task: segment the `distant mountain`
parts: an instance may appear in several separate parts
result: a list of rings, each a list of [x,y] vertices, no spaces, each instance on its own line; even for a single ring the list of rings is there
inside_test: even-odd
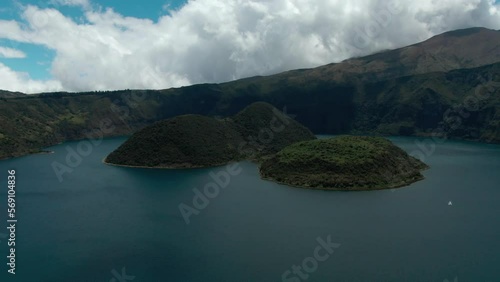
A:
[[[303,78],[312,79],[333,80],[339,82],[351,82],[358,79],[362,81],[374,81],[385,80],[404,76],[436,72],[445,72],[458,69],[474,68],[494,63],[500,62],[500,31],[483,28],[471,28],[447,32],[433,37],[423,42],[399,49],[379,53],[359,58],[353,58],[337,64],[332,64],[300,73]]]
[[[125,166],[162,168],[190,168],[220,166],[230,162],[245,159],[258,159],[277,152],[287,146],[296,142],[316,139],[312,132],[297,122],[282,113],[271,105],[266,103],[255,103],[249,106],[232,118],[219,119],[197,115],[185,115],[158,122],[139,131],[106,158],[106,163]]]
[[[260,101],[267,102],[296,116],[296,120],[309,128],[315,133],[336,134],[349,133],[391,135],[429,136],[438,132],[441,137],[458,138],[488,142],[500,142],[500,32],[481,28],[472,28],[444,33],[421,43],[402,48],[312,69],[296,70],[265,77],[254,77],[221,84],[203,84],[159,91],[126,90],[109,92],[65,93],[47,93],[39,95],[22,95],[18,97],[0,98],[0,158],[19,156],[36,151],[41,147],[69,140],[131,134],[155,122],[180,115],[193,114],[224,117],[233,116],[250,104]],[[112,130],[100,130],[103,122],[112,125]]]
[[[17,98],[26,96],[27,95],[19,92],[13,92],[0,90],[0,98]]]

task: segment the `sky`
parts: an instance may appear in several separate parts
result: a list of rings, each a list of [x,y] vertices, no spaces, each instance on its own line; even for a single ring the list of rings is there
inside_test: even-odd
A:
[[[477,26],[500,30],[500,3],[493,0],[309,0],[151,0],[145,1],[125,0],[4,0],[0,6],[0,89],[28,93],[56,91],[84,91],[130,89],[162,89],[201,83],[223,82],[256,75],[267,75],[293,69],[314,67],[383,50],[398,48],[419,42],[446,31]]]

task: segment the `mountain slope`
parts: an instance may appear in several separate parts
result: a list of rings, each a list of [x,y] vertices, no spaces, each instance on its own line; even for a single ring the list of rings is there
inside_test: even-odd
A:
[[[69,140],[131,134],[155,122],[180,115],[191,114],[225,117],[235,115],[242,109],[254,102],[265,101],[296,116],[297,120],[316,133],[336,134],[347,133],[358,133],[427,136],[433,134],[436,130],[445,131],[445,137],[494,142],[500,142],[500,68],[498,47],[500,42],[499,31],[475,28],[446,33],[412,46],[312,69],[291,71],[267,77],[256,77],[220,84],[203,84],[180,88],[157,91],[126,90],[109,92],[67,93],[48,93],[40,95],[2,94],[10,98],[0,98],[0,158],[13,157],[35,152],[42,147]],[[463,110],[470,100],[477,100],[477,93],[486,92],[474,107],[470,106]],[[110,130],[102,130],[103,124],[112,126]],[[490,64],[471,68],[486,63]]]
[[[351,82],[356,80],[373,81],[385,80],[403,76],[437,72],[445,72],[458,69],[473,68],[500,62],[500,31],[491,30],[484,28],[468,28],[470,29],[456,30],[435,36],[423,42],[399,49],[382,52],[364,57],[350,59],[338,64],[333,64],[311,70],[306,73],[306,77],[311,78],[330,80],[341,82]]]
[[[13,92],[0,90],[0,99],[5,98],[3,99],[11,98],[15,98],[24,97],[27,95],[19,92]]]

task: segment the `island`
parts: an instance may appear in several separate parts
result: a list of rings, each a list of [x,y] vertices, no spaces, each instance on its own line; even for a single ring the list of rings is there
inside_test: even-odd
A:
[[[315,189],[352,191],[357,190],[373,190],[402,187],[423,179],[421,171],[428,168],[426,164],[411,156],[388,140],[380,137],[354,136],[341,136],[333,138],[299,142],[288,146],[261,164],[260,171],[262,178],[291,186]]]
[[[199,115],[184,115],[158,122],[141,130],[134,134],[122,145],[105,159],[105,163],[120,166],[155,168],[196,168],[220,166],[233,162],[247,159],[259,162],[273,155],[287,146],[297,142],[317,139],[315,135],[308,129],[271,105],[263,102],[258,102],[250,105],[234,116],[229,118],[218,118]]]
[[[199,168],[220,166],[243,160],[250,160],[259,164],[260,175],[264,179],[292,186],[314,189],[351,191],[352,190],[373,190],[402,187],[423,179],[421,171],[428,168],[426,164],[411,156],[387,139],[380,137],[358,136],[341,136],[325,139],[317,139],[310,130],[269,104],[257,101],[230,118],[218,118],[199,115],[183,115],[158,122],[137,132],[106,158],[104,162],[111,165],[145,168],[159,168],[176,169]]]

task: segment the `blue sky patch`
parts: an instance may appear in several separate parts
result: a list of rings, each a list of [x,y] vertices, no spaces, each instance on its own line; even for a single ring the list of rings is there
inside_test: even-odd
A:
[[[54,51],[40,45],[21,43],[4,39],[0,39],[0,47],[18,49],[26,54],[26,58],[0,58],[0,62],[16,72],[28,72],[32,79],[41,80],[49,80],[52,76],[50,72],[51,63],[56,55]],[[169,1],[161,0],[135,1],[111,0],[101,0],[99,1],[91,1],[93,8],[111,8],[116,12],[125,16],[140,18],[148,18],[156,22],[160,17],[168,14],[168,10],[175,10],[180,8],[188,2],[185,0],[173,0]],[[83,8],[75,6],[65,6],[58,4],[54,4],[50,1],[34,1],[17,0],[4,2],[0,8],[0,20],[14,20],[26,24],[22,16],[22,12],[23,6],[33,5],[43,9],[51,8],[57,10],[77,23],[81,23],[85,22]]]

